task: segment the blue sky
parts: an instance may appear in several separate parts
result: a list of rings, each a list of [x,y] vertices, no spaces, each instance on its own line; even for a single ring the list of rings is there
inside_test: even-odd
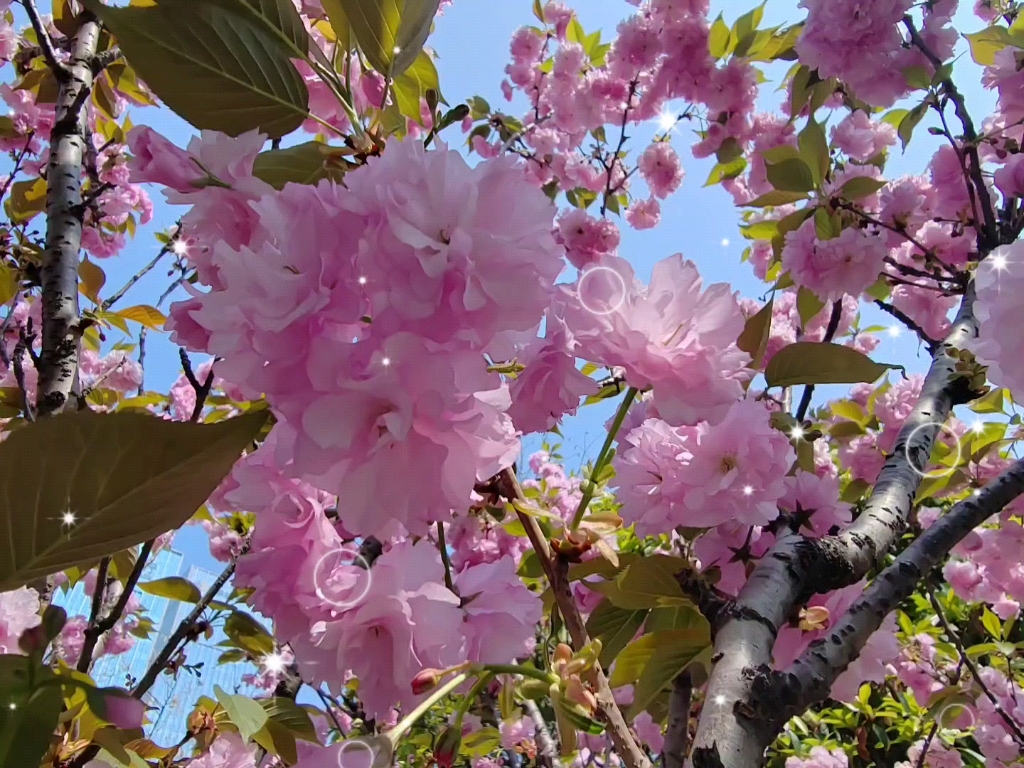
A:
[[[672,140],[683,159],[687,174],[683,188],[662,205],[662,226],[641,233],[624,226],[620,254],[631,261],[639,277],[646,280],[654,263],[678,251],[697,263],[706,283],[729,282],[746,297],[762,297],[765,287],[739,259],[746,244],[738,230],[739,212],[720,187],[702,188],[713,161],[692,159],[689,152],[692,136],[684,125]],[[508,40],[517,27],[534,23],[530,0],[458,0],[444,11],[428,44],[437,52],[442,91],[451,105],[474,95],[484,96],[494,107],[519,115],[524,105],[507,105],[498,89],[508,57]],[[103,263],[110,292],[144,265],[159,249],[151,231],[171,226],[186,209],[166,205],[154,188],[155,224],[143,229],[120,257]],[[563,424],[563,454],[571,470],[593,457],[604,436],[603,424],[614,408],[614,401],[583,408],[579,415]],[[151,333],[147,341],[146,388],[165,391],[180,372],[176,350],[164,337]],[[585,0],[574,4],[587,33],[600,28],[606,41],[613,36],[616,24],[636,9],[623,0]],[[957,79],[978,122],[992,108],[994,96],[980,87],[980,70],[967,55],[965,41],[958,45]],[[927,121],[916,132],[914,141],[905,156],[896,149],[887,169],[887,177],[922,172],[938,140],[926,133]],[[880,361],[899,362],[912,371],[924,369],[928,360],[909,333],[896,338],[885,336],[873,356]],[[133,109],[130,116],[135,124],[149,124],[183,147],[195,130],[165,109]],[[166,271],[157,269],[141,281],[122,303],[154,303],[169,282]],[[762,26],[797,22],[805,14],[793,0],[768,0]],[[205,552],[201,530],[195,527],[179,536],[178,546],[190,552],[203,567],[217,568]],[[728,24],[752,7],[753,3],[712,1],[712,15],[723,13]],[[955,22],[961,32],[975,31],[984,25],[970,13],[973,3],[964,2]],[[780,101],[773,82],[763,85],[759,108],[774,109]],[[887,316],[870,306],[864,313],[862,325],[892,324]],[[633,149],[642,148],[653,134],[655,126],[631,131]],[[453,146],[463,141],[456,125],[444,135]],[[539,436],[525,440],[525,455],[539,447]],[[787,66],[779,65],[768,71],[769,78],[782,76]],[[308,140],[308,135],[296,134],[294,142]],[[39,2],[45,12],[49,3]]]

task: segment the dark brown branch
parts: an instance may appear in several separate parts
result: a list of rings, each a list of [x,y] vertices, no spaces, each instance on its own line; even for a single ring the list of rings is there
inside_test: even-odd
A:
[[[168,244],[164,245],[153,259],[138,272],[129,279],[125,285],[113,294],[101,304],[101,309],[106,312],[118,301],[140,280],[157,266],[162,259],[173,249],[173,244],[177,241],[172,239]]]
[[[194,373],[188,356],[185,350],[181,347],[179,354],[185,377],[193,388],[196,394],[196,402],[190,417],[190,422],[198,422],[200,418],[214,381],[214,374],[212,365],[204,382],[200,383]]]
[[[143,544],[132,570],[125,582],[124,587],[115,604],[105,616],[94,623],[90,623],[85,632],[85,640],[77,667],[79,672],[88,672],[92,662],[93,653],[98,642],[105,633],[111,630],[122,617],[133,592],[146,565],[156,539],[151,539]]]
[[[823,340],[826,343],[831,342],[837,332],[842,313],[842,299],[833,302],[829,322]],[[803,422],[810,404],[815,387],[812,383],[805,386],[799,406],[795,417],[798,424]]]
[[[965,99],[949,76],[941,81],[944,94],[953,102],[956,114],[964,130],[964,151],[969,161],[966,170],[969,175],[981,206],[984,226],[978,249],[984,254],[999,244],[999,230],[992,202],[983,179],[981,165],[977,147],[978,135],[965,103]],[[922,38],[910,16],[905,16],[903,20],[910,34],[912,43],[927,57],[937,72],[942,68],[943,63]]]
[[[191,632],[203,613],[234,573],[236,566],[236,560],[232,560],[186,617],[179,624],[160,652],[150,665],[132,693],[133,697],[140,699],[146,694],[177,651],[179,645]],[[247,549],[247,544],[243,551]]]
[[[107,589],[107,577],[112,557],[105,557],[100,560],[93,592],[90,615],[85,633],[85,642],[77,664],[78,671],[87,671],[91,664],[93,652],[100,633],[96,632]]]
[[[527,713],[534,722],[538,749],[538,764],[544,768],[554,768],[559,765],[557,745],[551,735],[549,727],[536,703],[530,699],[525,699],[523,705]]]
[[[926,343],[930,349],[934,349],[939,342],[927,335],[921,327],[911,318],[892,304],[879,300],[875,300],[875,305],[902,322],[908,329],[916,333],[920,339]]]
[[[981,690],[993,705],[994,709],[1004,722],[1020,746],[1024,751],[1024,732],[1019,724],[1004,710],[995,696],[989,689],[980,675],[976,666],[969,655],[958,632],[950,625],[930,583],[926,579],[925,584],[931,604],[947,636],[957,648],[961,663],[966,667]]]
[[[32,27],[38,40],[39,47],[48,66],[59,83],[63,83],[67,81],[71,74],[68,70],[57,58],[53,41],[43,24],[34,0],[21,0]]]
[[[692,681],[688,671],[684,671],[675,678],[670,696],[668,720],[662,757],[662,768],[683,768],[687,755],[689,743],[689,724],[692,693]]]

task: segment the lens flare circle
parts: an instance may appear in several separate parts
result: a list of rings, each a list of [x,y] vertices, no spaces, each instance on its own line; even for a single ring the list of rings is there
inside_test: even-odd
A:
[[[313,580],[316,596],[332,607],[341,610],[348,610],[359,604],[369,592],[372,581],[372,572],[365,557],[357,552],[344,548],[337,548],[326,553],[319,558],[313,570]],[[341,598],[337,595],[336,588],[330,581],[339,567],[354,567],[362,570],[363,574],[354,574],[358,580],[354,589]]]
[[[963,450],[958,436],[952,429],[943,423],[926,422],[914,428],[908,437],[903,450],[909,466],[916,474],[925,479],[937,479],[949,476],[956,471],[963,457]],[[940,470],[929,471],[916,465],[915,460],[911,455],[910,449],[914,442],[914,438],[918,431],[935,426],[942,433],[948,435],[952,438],[956,453],[956,460],[951,467]]]
[[[342,742],[342,746],[337,755],[337,763],[339,768],[371,768],[376,760],[377,754],[376,749],[365,741],[358,739],[350,739]],[[359,755],[368,755],[369,760]]]
[[[627,289],[624,278],[613,268],[606,266],[595,266],[581,272],[576,286],[576,297],[582,307],[592,314],[600,316],[612,314],[620,308],[625,301],[627,293]],[[600,299],[611,306],[606,309],[600,309],[591,305],[594,303],[593,299],[589,300],[584,298],[584,286],[586,282],[593,283],[595,275],[605,274],[611,275],[611,284],[617,288],[616,292],[611,295],[616,298],[614,302],[609,299]]]

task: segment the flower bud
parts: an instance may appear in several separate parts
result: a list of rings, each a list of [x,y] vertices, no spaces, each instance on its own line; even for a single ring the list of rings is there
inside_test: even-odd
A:
[[[434,748],[434,758],[440,768],[451,768],[459,752],[462,739],[460,729],[449,726],[442,731]]]
[[[443,675],[442,671],[432,668],[425,668],[418,673],[412,680],[412,691],[414,695],[420,695],[434,688],[440,681]]]

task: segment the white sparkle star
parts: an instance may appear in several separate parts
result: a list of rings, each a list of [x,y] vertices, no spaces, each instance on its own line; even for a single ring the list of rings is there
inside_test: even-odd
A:
[[[990,260],[993,267],[998,271],[1002,271],[1007,269],[1008,261],[1005,255],[1001,254],[998,254],[991,256]]]
[[[721,247],[725,248],[729,246],[731,241],[727,238],[723,238],[720,242]]]
[[[752,486],[746,485],[748,486],[744,486],[742,490],[744,495],[748,496],[753,494],[754,490]]]
[[[284,671],[287,665],[287,662],[283,654],[278,651],[265,655],[261,660],[261,664],[267,671],[278,674]]]
[[[72,526],[76,521],[76,515],[71,511],[66,511],[62,516],[62,521],[65,526]]]
[[[358,279],[358,283],[361,285],[366,285],[367,283],[367,278],[364,276],[360,276]]]
[[[888,328],[887,332],[890,337],[894,338],[898,338],[901,334],[901,327],[894,325]]]
[[[802,439],[805,434],[804,429],[798,425],[793,427],[789,435],[794,439],[798,440]]]
[[[177,240],[171,245],[171,250],[175,255],[182,256],[187,255],[189,247],[187,243],[181,240]]]
[[[664,110],[659,117],[659,126],[662,131],[669,131],[674,127],[677,121],[677,116],[667,110]]]
[[[391,362],[390,358],[389,357],[386,357],[382,358],[381,363],[384,367],[386,367],[390,366]]]
[[[10,702],[12,703],[9,703],[8,707],[10,710],[14,710],[18,707],[17,706],[14,702]]]
[[[981,495],[981,489],[975,489],[973,493],[974,496],[977,497]]]
[[[726,702],[726,697],[720,694],[715,696],[715,703],[718,705],[724,705]]]
[[[981,434],[984,430],[984,426],[980,420],[975,420],[971,428],[973,432],[977,434]]]

